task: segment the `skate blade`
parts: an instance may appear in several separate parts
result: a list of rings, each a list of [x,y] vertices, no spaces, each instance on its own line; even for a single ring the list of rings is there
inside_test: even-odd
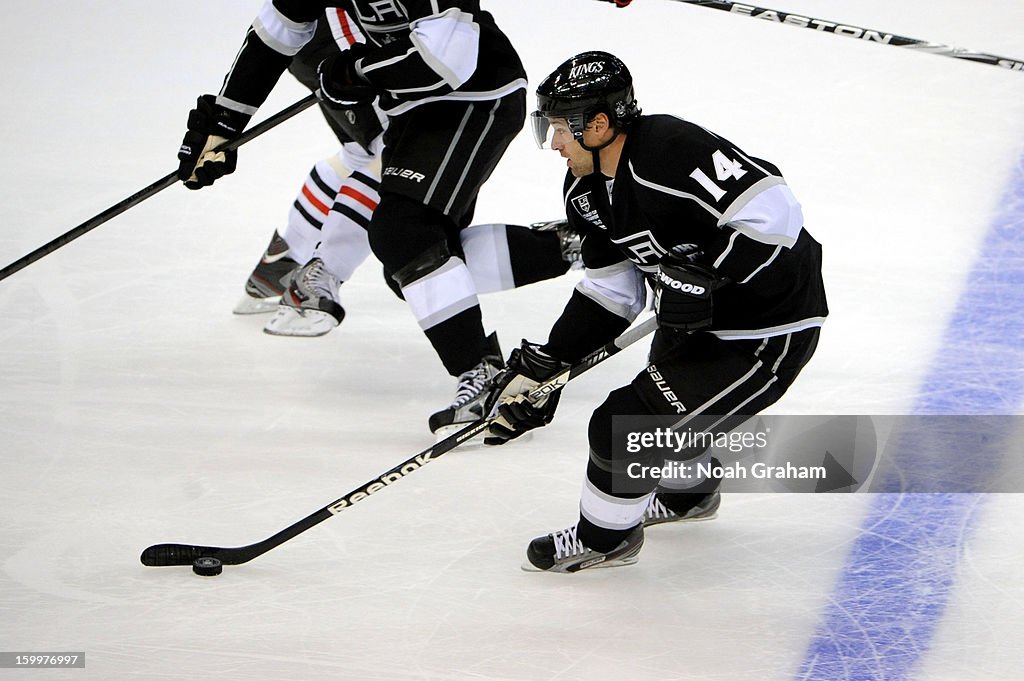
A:
[[[717,510],[709,514],[691,517],[679,518],[660,518],[644,521],[644,526],[645,530],[653,526],[674,523],[678,524],[681,523],[689,524],[710,521],[718,518]]]
[[[237,315],[250,315],[271,313],[277,309],[280,298],[280,296],[261,298],[253,297],[245,293],[235,306],[232,312]]]
[[[624,558],[621,558],[603,562],[597,564],[575,572],[618,567],[622,567],[632,565],[638,562],[639,555],[635,555]],[[527,558],[520,566],[522,571],[536,573],[546,572],[560,574],[576,574],[563,569],[559,570],[553,569],[543,570],[534,565]]]
[[[270,335],[292,337],[317,337],[325,335],[338,325],[338,321],[330,314],[317,310],[304,310],[283,306],[278,306],[275,316],[266,323],[263,330]]]

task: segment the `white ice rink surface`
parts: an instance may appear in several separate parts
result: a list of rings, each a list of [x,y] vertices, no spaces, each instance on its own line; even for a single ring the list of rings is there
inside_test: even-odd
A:
[[[231,315],[242,284],[313,162],[336,151],[319,113],[309,111],[243,148],[238,173],[199,193],[174,186],[0,284],[0,651],[85,651],[85,670],[0,670],[0,679],[236,679],[782,681],[801,679],[1009,680],[1022,678],[1024,619],[1024,497],[1011,494],[953,500],[964,509],[939,523],[943,542],[914,544],[912,573],[855,558],[892,516],[880,495],[731,495],[714,523],[653,528],[637,566],[570,576],[523,573],[519,568],[529,538],[573,523],[587,453],[586,424],[591,409],[641,368],[645,351],[637,345],[569,386],[555,422],[526,442],[499,449],[460,449],[366,501],[244,566],[204,579],[185,568],[144,568],[137,559],[143,547],[166,541],[236,546],[265,538],[430,445],[425,417],[448,400],[452,386],[404,305],[390,294],[372,261],[342,288],[348,318],[336,332],[317,340],[271,338],[260,332],[264,319]],[[624,11],[592,0],[502,0],[487,3],[523,53],[533,85],[564,59],[587,48],[613,51],[630,65],[644,110],[676,113],[713,129],[780,167],[804,206],[808,228],[824,246],[830,315],[816,356],[774,414],[904,414],[938,405],[954,413],[1020,413],[1020,270],[989,290],[1008,319],[976,318],[993,333],[968,345],[949,345],[972,275],[991,258],[985,242],[994,224],[1021,225],[1024,207],[1007,202],[1024,152],[1024,74],[770,23],[664,0],[638,0]],[[0,265],[7,264],[169,172],[195,95],[216,90],[259,3],[252,0],[59,2],[7,4],[1,44]],[[1024,57],[1024,4],[1015,0],[777,1],[780,9],[1018,58]],[[477,221],[529,222],[559,215],[562,163],[523,134],[480,196]],[[542,339],[574,284],[571,277],[484,298],[485,320],[511,349],[521,337]],[[886,586],[864,610],[837,594],[873,570]],[[305,94],[285,77],[260,115],[270,115]],[[965,383],[978,389],[964,402],[927,398]],[[935,607],[903,612],[908,601]]]

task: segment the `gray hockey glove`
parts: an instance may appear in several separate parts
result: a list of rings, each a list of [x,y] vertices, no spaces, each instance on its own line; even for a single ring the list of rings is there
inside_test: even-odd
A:
[[[348,49],[328,57],[319,64],[317,71],[320,87],[319,97],[330,105],[346,108],[373,102],[379,92],[357,72],[356,61],[369,51],[364,43],[355,43]]]
[[[551,422],[560,397],[560,388],[532,404],[528,399],[528,395],[541,384],[563,370],[568,369],[570,365],[546,354],[536,345],[523,340],[521,347],[511,352],[506,368],[495,380],[496,386],[488,406],[488,412],[492,419],[485,441],[486,445],[502,445],[530,430],[544,426]]]
[[[177,155],[179,161],[178,178],[184,182],[187,188],[195,190],[212,184],[221,177],[235,171],[237,160],[237,151],[216,151],[216,148],[238,137],[252,117],[217,105],[215,95],[205,94],[198,98],[196,108],[190,111],[187,124],[188,128]]]
[[[708,327],[712,324],[713,312],[713,292],[727,282],[712,269],[670,255],[661,261],[657,275],[657,288],[655,302],[655,309],[658,322],[660,327],[689,331],[693,331]]]

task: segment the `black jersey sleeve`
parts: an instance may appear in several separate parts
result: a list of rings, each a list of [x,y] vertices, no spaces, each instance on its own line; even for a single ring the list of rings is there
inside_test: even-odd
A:
[[[412,0],[404,3],[409,21],[409,32],[395,38],[392,42],[376,47],[357,63],[362,75],[377,88],[388,91],[398,99],[409,101],[448,94],[459,88],[472,77],[480,60],[481,48],[481,26],[477,16],[481,12],[476,2],[463,2],[451,0]]]
[[[645,138],[637,147],[644,151],[630,156],[628,170],[632,179],[644,194],[644,203],[656,223],[667,224],[675,222],[689,227],[707,230],[727,227],[741,232],[750,239],[761,243],[791,247],[795,242],[803,225],[803,217],[799,205],[777,167],[770,163],[747,154],[726,139],[695,124],[669,116],[651,116],[640,133]]]
[[[552,326],[548,341],[542,348],[545,352],[565,362],[574,363],[614,339],[629,327],[630,321],[610,311],[593,299],[582,294],[580,290],[576,288],[561,315]]]
[[[265,101],[296,53],[314,37],[317,19],[323,17],[325,5],[321,2],[303,2],[299,0],[266,0],[248,30],[242,45],[225,79],[218,97],[218,103],[228,108],[252,115]]]
[[[761,243],[733,229],[726,227],[696,255],[695,261],[712,268],[719,274],[734,283],[746,283],[761,271],[771,267],[785,248],[781,245]]]
[[[570,226],[582,236],[581,250],[585,270],[561,315],[552,327],[545,349],[551,355],[568,362],[575,362],[594,350],[611,341],[626,329],[645,307],[647,290],[643,274],[608,237],[601,227],[581,217],[577,211],[568,208],[567,217]],[[564,188],[567,204],[577,183],[571,174],[567,174]]]

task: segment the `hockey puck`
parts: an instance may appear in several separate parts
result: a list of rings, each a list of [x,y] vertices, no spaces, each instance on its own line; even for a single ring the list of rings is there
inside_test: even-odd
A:
[[[195,574],[203,576],[215,576],[221,574],[223,569],[221,561],[213,557],[203,556],[193,561],[192,569]]]

